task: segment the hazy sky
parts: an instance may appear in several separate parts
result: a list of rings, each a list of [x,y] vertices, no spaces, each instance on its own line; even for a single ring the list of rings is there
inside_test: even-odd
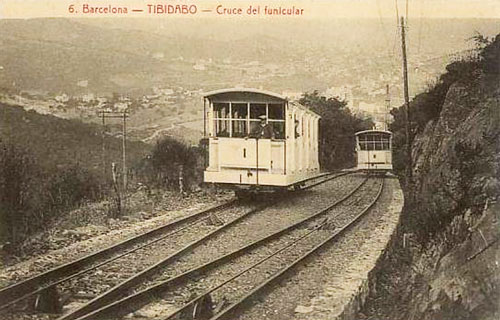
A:
[[[147,3],[160,4],[195,4],[198,8],[198,14],[194,17],[206,17],[210,16],[219,17],[214,10],[219,4],[229,7],[241,7],[244,11],[250,5],[255,5],[274,7],[299,7],[304,9],[304,13],[300,18],[313,19],[323,17],[344,17],[348,18],[359,17],[373,18],[384,17],[396,17],[396,6],[400,15],[405,14],[407,0],[260,0],[249,1],[245,0],[220,1],[208,0],[161,0],[155,1],[143,0],[17,0],[0,0],[0,18],[61,17],[65,16],[69,17],[82,16],[88,17],[107,16],[91,14],[81,15],[82,4],[86,3],[92,6],[127,6],[129,11],[127,17],[158,17],[172,19],[172,15],[150,15],[146,13]],[[454,18],[500,18],[500,0],[408,0],[408,17]],[[79,13],[69,13],[69,7],[72,3]],[[130,9],[144,9],[144,13],[132,13]],[[200,12],[204,9],[212,12]],[[123,17],[125,15],[111,15]]]

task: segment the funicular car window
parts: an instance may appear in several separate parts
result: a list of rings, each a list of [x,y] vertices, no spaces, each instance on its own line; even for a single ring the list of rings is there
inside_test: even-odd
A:
[[[259,121],[259,117],[265,115],[266,115],[266,104],[252,103],[250,105],[250,119],[252,120]]]
[[[284,105],[282,104],[277,104],[273,103],[268,105],[268,111],[269,119],[278,120],[283,120],[284,122]]]
[[[259,130],[260,121],[259,117],[267,115],[266,114],[266,104],[252,103],[250,105],[250,135],[255,132]]]
[[[285,139],[285,122],[277,121],[273,121],[275,122],[269,122],[272,124],[273,130],[275,134],[275,138],[278,139]]]
[[[360,134],[362,135],[358,135],[358,141],[360,149],[364,151],[368,150],[367,139],[366,135]]]
[[[243,137],[247,136],[248,132],[247,124],[248,112],[248,105],[245,103],[235,103],[231,105],[232,131],[232,137]]]
[[[266,125],[271,127],[273,132],[269,136],[275,139],[285,139],[285,110],[283,103],[271,103],[267,104],[263,103],[213,103],[214,119],[214,132],[216,137],[245,137],[252,136],[254,131],[260,131],[261,122],[264,117]]]
[[[363,134],[359,136],[360,146],[362,150],[369,151],[375,150],[375,147],[373,137],[371,134]]]
[[[390,144],[389,139],[384,139],[383,144],[383,150],[390,150]]]
[[[377,150],[377,151],[384,150],[390,150],[390,135],[383,133],[365,133],[367,134],[362,134],[358,136],[358,140],[359,146],[361,150],[366,150],[370,151]]]
[[[229,137],[229,103],[214,103],[213,107],[214,109],[214,132],[217,137]]]
[[[229,120],[217,119],[215,120],[214,121],[214,130],[216,134],[217,137],[229,137]]]
[[[374,150],[378,150],[376,151],[382,150],[382,144],[381,135],[377,133],[372,135],[372,139],[374,148]]]
[[[390,135],[386,134],[383,134],[382,137],[382,146],[383,150],[390,150]]]
[[[214,118],[228,118],[229,116],[229,103],[214,103],[213,108],[214,106]]]
[[[274,104],[268,104],[268,122],[271,123],[276,139],[285,139],[285,115],[284,104],[280,103],[281,104],[272,103]]]

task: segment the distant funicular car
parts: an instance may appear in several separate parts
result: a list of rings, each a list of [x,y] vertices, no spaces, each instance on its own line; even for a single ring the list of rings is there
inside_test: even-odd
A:
[[[378,130],[365,130],[355,134],[356,138],[357,170],[379,172],[386,172],[393,169],[392,162],[392,133],[388,131]]]
[[[305,180],[319,174],[318,141],[320,116],[296,102],[289,101],[286,97],[270,92],[254,89],[241,89],[226,89],[209,92],[204,95],[205,132],[208,143],[208,165],[204,173],[204,182],[230,186],[240,194],[252,191],[268,191],[302,186]]]

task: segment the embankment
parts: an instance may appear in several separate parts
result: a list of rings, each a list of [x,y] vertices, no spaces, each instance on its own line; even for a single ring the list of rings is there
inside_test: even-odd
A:
[[[371,271],[368,284],[361,291],[357,315],[343,314],[342,319],[499,319],[500,283],[500,267],[498,262],[499,244],[499,218],[500,206],[496,201],[499,195],[500,123],[499,53],[500,35],[481,54],[476,62],[462,64],[470,69],[464,71],[465,76],[451,82],[446,88],[436,117],[428,121],[416,135],[413,143],[411,183],[404,183],[405,204],[399,224],[385,252],[379,259],[375,268]]]

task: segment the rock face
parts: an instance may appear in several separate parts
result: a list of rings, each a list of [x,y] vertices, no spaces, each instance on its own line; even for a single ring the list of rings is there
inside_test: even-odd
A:
[[[500,319],[500,269],[496,255],[499,251],[499,220],[500,205],[495,201],[498,197],[500,165],[500,91],[498,74],[482,74],[469,83],[460,80],[450,86],[438,118],[428,122],[423,132],[416,136],[413,146],[413,183],[405,188],[405,207],[400,224],[386,252],[371,272],[368,298],[361,311],[355,317],[341,316],[346,319]]]

